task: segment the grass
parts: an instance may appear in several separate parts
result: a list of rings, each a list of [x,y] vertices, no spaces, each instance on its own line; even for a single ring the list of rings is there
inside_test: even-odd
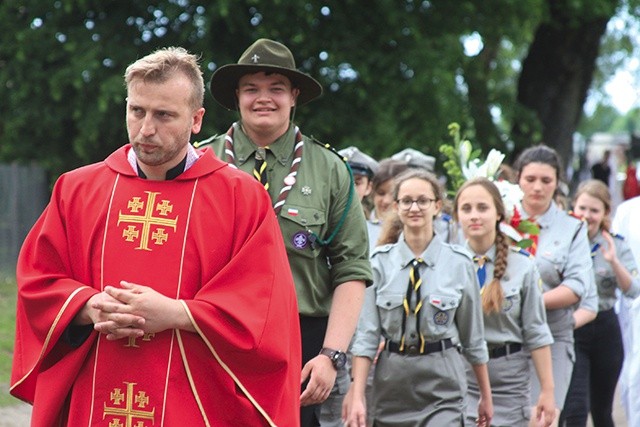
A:
[[[4,272],[0,272],[0,406],[16,405],[19,401],[9,395],[8,390],[13,352],[15,328],[16,285],[13,274]]]

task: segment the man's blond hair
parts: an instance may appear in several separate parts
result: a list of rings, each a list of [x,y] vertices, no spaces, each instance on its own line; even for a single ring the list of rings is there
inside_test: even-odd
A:
[[[168,47],[159,49],[129,65],[125,72],[124,77],[127,88],[133,80],[140,79],[146,82],[160,83],[165,82],[177,73],[182,73],[190,80],[193,88],[190,102],[193,108],[197,109],[203,106],[204,98],[204,82],[202,72],[198,63],[199,58],[181,47]]]

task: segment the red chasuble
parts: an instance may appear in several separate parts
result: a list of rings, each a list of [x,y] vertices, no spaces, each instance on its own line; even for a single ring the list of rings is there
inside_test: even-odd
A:
[[[10,393],[33,404],[32,426],[222,426],[299,425],[299,405],[301,361],[298,314],[294,287],[281,235],[268,195],[257,181],[216,159],[210,150],[205,150],[197,162],[173,181],[151,181],[138,178],[127,161],[128,146],[123,147],[102,162],[67,173],[56,182],[50,204],[27,237],[19,258],[17,272],[19,286],[15,348]],[[118,286],[121,280],[148,286],[172,298],[181,300],[198,333],[169,330],[135,339],[110,341],[94,331],[77,349],[60,337],[87,300],[106,286]]]

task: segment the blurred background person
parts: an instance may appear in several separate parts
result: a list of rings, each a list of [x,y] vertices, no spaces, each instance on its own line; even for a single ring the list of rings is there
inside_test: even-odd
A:
[[[344,157],[351,168],[354,178],[354,182],[356,193],[363,206],[366,218],[371,214],[372,204],[370,197],[373,189],[373,185],[372,180],[379,167],[379,162],[372,157],[362,152],[357,147],[351,146],[337,152]]]
[[[629,246],[621,235],[609,233],[610,227],[611,197],[607,186],[599,180],[589,180],[580,184],[574,198],[574,211],[587,221],[591,252],[599,300],[597,317],[594,321],[580,328],[575,330],[576,363],[563,414],[566,426],[584,426],[590,413],[595,427],[606,426],[615,426],[612,417],[614,395],[623,363],[624,353],[621,329],[614,307],[618,291],[628,298],[636,298],[640,293],[640,281],[637,277],[637,266]]]
[[[373,209],[370,214],[367,223],[367,227],[369,238],[370,254],[376,246],[381,233],[382,227],[385,217],[389,212],[393,203],[393,188],[394,184],[393,180],[397,175],[406,170],[409,166],[405,161],[396,160],[389,158],[380,161],[378,170],[373,177],[372,181]]]
[[[591,167],[592,178],[599,180],[605,184],[605,185],[609,186],[609,182],[611,174],[611,168],[609,163],[610,157],[610,151],[605,149],[602,159]]]

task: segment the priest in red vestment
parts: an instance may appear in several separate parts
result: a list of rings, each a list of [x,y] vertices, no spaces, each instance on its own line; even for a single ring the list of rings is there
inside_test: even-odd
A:
[[[267,193],[260,183],[216,158],[210,150],[196,151],[189,143],[189,136],[200,131],[204,110],[202,106],[204,87],[196,58],[181,48],[166,48],[137,61],[127,68],[127,126],[130,143],[114,152],[104,161],[63,174],[56,182],[50,202],[24,242],[17,265],[18,293],[15,345],[10,393],[33,405],[32,422],[33,426],[299,426],[301,351],[295,291],[281,234]]]

